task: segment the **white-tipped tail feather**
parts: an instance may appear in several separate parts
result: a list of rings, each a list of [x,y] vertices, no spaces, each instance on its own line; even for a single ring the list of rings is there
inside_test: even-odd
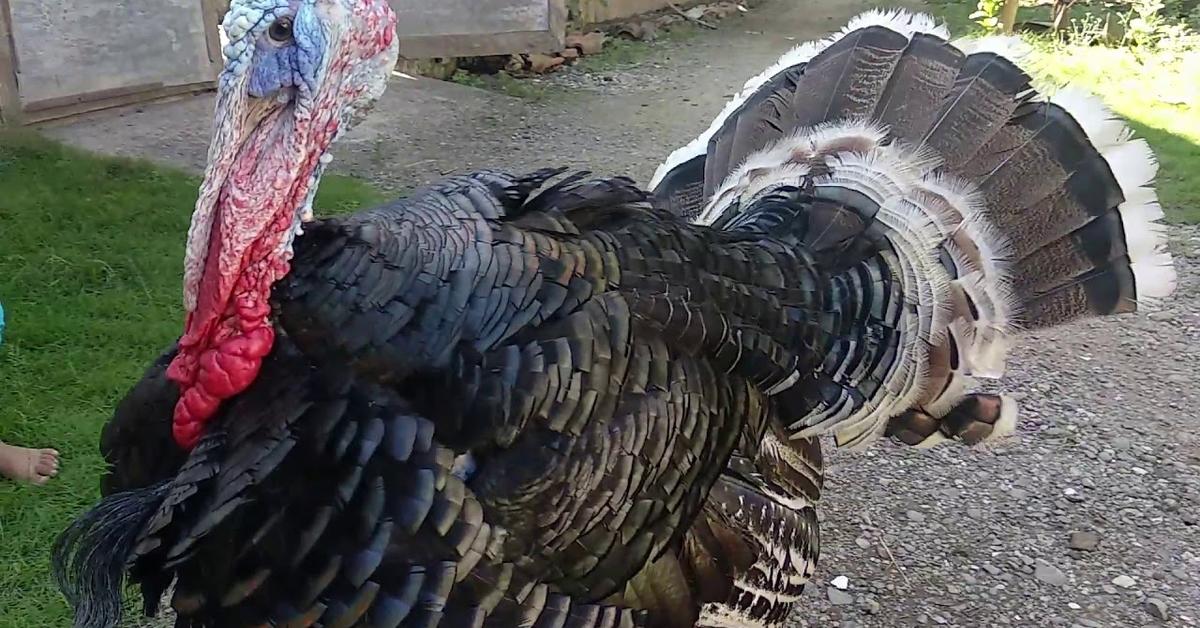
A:
[[[869,443],[882,433],[888,419],[910,408],[936,384],[941,392],[926,405],[945,414],[967,393],[963,385],[972,375],[996,377],[1002,369],[1013,311],[1018,309],[1004,273],[1008,246],[1002,234],[986,221],[979,196],[971,183],[943,172],[935,154],[888,140],[887,131],[869,124],[851,122],[801,130],[752,156],[726,179],[696,222],[709,225],[723,219],[735,201],[739,207],[751,206],[760,195],[783,186],[812,185],[815,189],[840,188],[858,193],[879,207],[875,220],[883,227],[895,250],[891,269],[913,311],[899,327],[902,358],[894,361],[880,390],[850,415],[831,411],[812,414],[791,425],[797,437],[810,437],[835,428],[839,442],[848,447]],[[930,349],[951,341],[963,358],[961,367],[949,372],[957,387],[930,381]],[[971,272],[954,278],[937,257],[937,251],[960,235],[977,256],[955,255]],[[970,295],[975,306],[974,317],[953,298],[956,290]],[[810,163],[818,160],[828,172],[812,177]],[[858,153],[835,152],[838,146],[856,145]]]
[[[950,37],[945,25],[939,25],[933,17],[926,14],[915,13],[902,9],[889,9],[879,8],[862,13],[851,19],[841,31],[820,40],[802,43],[786,53],[773,65],[760,74],[748,80],[738,94],[728,102],[706,131],[683,147],[673,152],[658,168],[649,186],[653,190],[672,169],[706,152],[709,141],[722,126],[749,98],[753,93],[777,75],[791,67],[809,60],[851,32],[873,25],[883,26],[910,37],[918,33],[926,33],[945,38]]]
[[[1149,306],[1175,292],[1177,277],[1171,256],[1166,250],[1167,239],[1165,226],[1159,222],[1164,216],[1153,185],[1158,169],[1158,161],[1145,139],[1134,139],[1132,130],[1095,95],[1073,86],[1067,86],[1055,92],[1048,100],[1066,110],[1082,127],[1093,145],[1109,165],[1121,188],[1125,200],[1119,207],[1128,252],[1134,272],[1139,301]]]

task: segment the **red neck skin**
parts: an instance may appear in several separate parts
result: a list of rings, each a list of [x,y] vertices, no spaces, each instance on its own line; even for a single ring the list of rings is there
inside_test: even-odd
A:
[[[222,401],[241,393],[255,381],[263,362],[273,347],[275,336],[269,301],[273,284],[289,272],[292,253],[288,244],[299,222],[298,210],[306,201],[319,158],[332,139],[337,123],[324,124],[306,139],[291,134],[301,125],[277,124],[268,119],[249,135],[219,193],[194,309],[188,312],[177,355],[168,368],[167,376],[180,387],[181,396],[174,413],[173,436],[180,447],[190,451],[204,432],[205,426],[216,414]]]

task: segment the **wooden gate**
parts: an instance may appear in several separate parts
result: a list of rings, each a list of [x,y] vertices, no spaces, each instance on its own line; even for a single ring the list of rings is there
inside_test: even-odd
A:
[[[125,104],[207,89],[213,86],[221,60],[218,27],[223,0],[16,0],[0,0],[0,115],[8,122],[35,122]]]
[[[557,52],[563,48],[567,15],[565,0],[389,0],[399,18],[397,30],[400,40],[400,55],[410,59],[481,56],[533,52]]]

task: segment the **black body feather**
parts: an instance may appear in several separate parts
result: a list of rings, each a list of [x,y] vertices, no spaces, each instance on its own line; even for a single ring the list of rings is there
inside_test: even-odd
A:
[[[756,446],[776,410],[763,390],[816,363],[828,340],[820,325],[828,290],[802,248],[758,235],[728,233],[692,226],[646,203],[647,195],[627,179],[570,179],[532,195],[556,170],[524,177],[484,172],[449,179],[390,206],[310,225],[297,241],[292,273],[276,287],[274,301],[279,340],[255,384],[229,404],[200,445],[185,458],[152,457],[169,443],[173,389],[161,376],[166,354],[122,404],[105,432],[104,451],[114,466],[103,487],[112,495],[67,533],[56,557],[71,593],[80,626],[109,626],[116,590],[88,582],[111,582],[118,561],[152,598],[173,584],[172,604],[184,626],[240,626],[272,621],[297,625],[512,625],[531,620],[564,626],[688,625],[655,605],[618,604],[627,582],[664,553],[677,553],[738,441]],[[97,536],[119,527],[127,537],[100,560],[87,549]],[[454,473],[456,456],[470,453],[477,468],[465,479]],[[110,510],[130,514],[113,523]]]

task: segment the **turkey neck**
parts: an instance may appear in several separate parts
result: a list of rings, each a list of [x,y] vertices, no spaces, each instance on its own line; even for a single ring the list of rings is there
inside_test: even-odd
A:
[[[173,436],[182,449],[191,449],[203,432],[204,425],[216,414],[221,402],[245,390],[257,377],[265,356],[271,351],[275,338],[269,301],[272,286],[290,271],[293,240],[304,217],[311,214],[311,204],[323,166],[322,159],[338,130],[338,118],[319,106],[302,108],[273,99],[252,99],[236,88],[220,96],[207,170],[188,237],[184,298],[188,312],[178,354],[168,369],[168,377],[180,387],[181,396],[174,415]]]

